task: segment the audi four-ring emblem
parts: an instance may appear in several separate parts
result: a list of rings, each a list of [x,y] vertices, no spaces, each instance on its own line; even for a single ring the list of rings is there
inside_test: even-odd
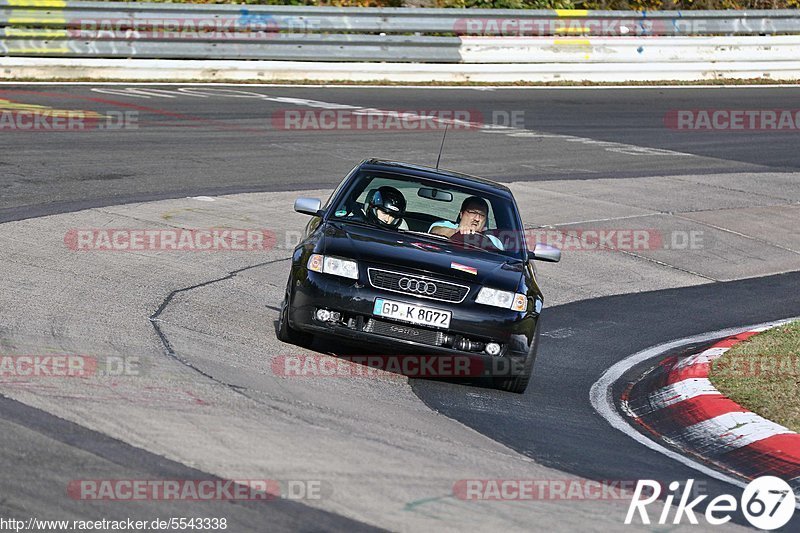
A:
[[[424,294],[429,296],[435,294],[437,287],[434,283],[421,280],[404,277],[399,280],[399,286],[402,290]]]

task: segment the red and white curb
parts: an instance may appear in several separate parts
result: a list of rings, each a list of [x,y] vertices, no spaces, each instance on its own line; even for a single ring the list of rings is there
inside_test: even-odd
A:
[[[708,379],[710,364],[734,345],[760,332],[787,323],[790,319],[743,328],[719,331],[679,340],[645,350],[629,357],[610,368],[592,388],[591,397],[594,408],[615,427],[643,444],[707,475],[743,487],[749,479],[771,475],[785,479],[796,491],[800,490],[800,435],[749,411],[721,394]],[[618,412],[612,392],[613,385],[626,371],[647,360],[691,344],[707,342],[722,337],[726,337],[702,352],[685,357],[669,357],[626,390],[620,402],[620,409],[630,418],[626,419]],[[633,428],[631,422],[645,429],[651,438]]]
[[[768,325],[748,330],[721,340],[706,350],[688,357],[667,359],[623,393],[620,406],[633,420],[657,438],[718,467],[747,479],[770,475],[785,479],[796,490],[800,488],[800,435],[782,426],[753,413],[721,394],[708,379],[711,364],[733,346],[776,325]]]

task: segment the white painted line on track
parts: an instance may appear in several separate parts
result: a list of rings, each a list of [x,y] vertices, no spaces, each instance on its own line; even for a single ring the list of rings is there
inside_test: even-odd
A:
[[[799,317],[761,323],[742,327],[730,328],[688,337],[657,345],[638,352],[618,362],[608,369],[590,388],[590,400],[595,410],[613,427],[639,443],[707,476],[741,488],[745,487],[747,483],[730,475],[724,474],[665,447],[652,440],[632,427],[624,417],[617,411],[613,396],[613,385],[631,368],[641,363],[654,358],[666,352],[689,344],[706,342],[719,338],[731,336],[760,327],[789,322]],[[796,506],[800,510],[800,502]]]

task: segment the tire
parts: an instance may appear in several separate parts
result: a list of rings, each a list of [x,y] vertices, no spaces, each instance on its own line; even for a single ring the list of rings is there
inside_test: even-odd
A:
[[[496,389],[502,390],[518,394],[523,394],[526,390],[530,381],[534,364],[536,357],[539,339],[539,330],[537,325],[534,342],[526,358],[521,372],[513,377],[497,380],[494,385]]]
[[[297,330],[291,327],[289,323],[288,316],[290,301],[288,283],[287,289],[280,313],[277,335],[278,340],[291,344],[306,348],[310,347],[314,339],[312,334]]]

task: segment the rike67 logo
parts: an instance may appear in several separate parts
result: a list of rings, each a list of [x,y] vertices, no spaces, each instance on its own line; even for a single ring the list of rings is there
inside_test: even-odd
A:
[[[732,495],[720,495],[708,502],[705,509],[704,518],[709,525],[721,525],[730,521],[739,508],[750,524],[759,530],[775,530],[787,524],[793,517],[797,501],[791,486],[784,480],[771,476],[764,476],[753,480],[746,487],[739,502]],[[694,480],[689,478],[681,492],[681,485],[677,480],[668,485],[669,492],[664,499],[664,506],[656,522],[661,526],[669,523],[674,501],[680,492],[679,501],[670,523],[677,525],[685,518],[692,524],[697,525],[698,521],[694,508],[706,499],[708,495],[700,495],[692,500]],[[649,525],[651,520],[646,507],[661,497],[661,483],[651,480],[639,480],[625,519],[625,524],[632,524],[637,510],[642,524]]]

